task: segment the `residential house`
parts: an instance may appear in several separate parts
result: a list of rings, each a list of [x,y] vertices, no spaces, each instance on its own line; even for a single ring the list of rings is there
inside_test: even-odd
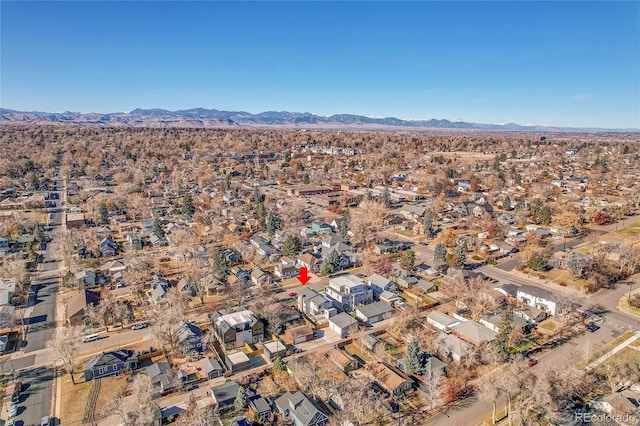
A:
[[[319,269],[320,263],[318,259],[308,252],[299,256],[297,260],[297,267],[306,267],[309,272],[316,271]]]
[[[105,237],[100,241],[99,246],[100,251],[102,256],[105,257],[115,256],[117,252],[117,246],[115,242],[110,238],[109,237]]]
[[[275,266],[274,271],[274,275],[282,279],[287,279],[292,278],[299,275],[299,268],[294,265],[287,263],[282,262]]]
[[[515,310],[514,314],[522,318],[526,321],[532,323],[539,323],[543,321],[547,318],[548,314],[544,311],[530,306],[526,306]]]
[[[96,284],[96,274],[95,269],[91,268],[86,268],[82,269],[78,269],[75,274],[75,277],[78,282],[78,285],[82,287],[93,286]]]
[[[0,328],[7,328],[15,326],[16,315],[15,314],[16,308],[7,304],[2,304],[4,305],[0,305]]]
[[[70,325],[75,326],[84,325],[85,321],[87,318],[87,306],[91,305],[95,306],[99,303],[100,297],[100,293],[82,289],[80,293],[70,298],[67,302],[66,315]]]
[[[167,303],[167,297],[168,293],[169,285],[165,280],[157,279],[152,282],[151,298],[156,305],[159,305]]]
[[[264,284],[269,282],[269,276],[265,271],[258,267],[257,267],[252,270],[252,271],[250,275],[250,278],[253,284],[256,285],[260,286]]]
[[[388,318],[391,316],[394,310],[391,306],[381,301],[358,307],[355,308],[356,317],[364,322],[368,325],[370,325]]]
[[[149,241],[152,247],[164,247],[168,246],[168,242],[163,238],[155,234],[153,234],[149,237]]]
[[[140,236],[138,234],[134,233],[127,233],[126,238],[127,242],[131,250],[141,250],[142,248],[142,240]]]
[[[8,304],[16,291],[16,287],[17,283],[15,278],[0,278],[0,293],[6,294],[7,302]]]
[[[624,389],[617,392],[607,394],[596,400],[591,401],[590,408],[606,413],[611,418],[619,419],[616,423],[623,425],[637,425],[638,419],[640,412],[640,393],[635,390],[629,389]]]
[[[264,331],[264,324],[249,310],[244,310],[225,314],[216,312],[210,316],[213,324],[216,336],[223,346],[228,349],[241,347],[246,343],[250,344],[259,342],[263,339]]]
[[[233,407],[238,391],[240,387],[237,382],[233,381],[228,381],[220,385],[215,386],[211,388],[211,393],[214,404],[218,410],[223,411]]]
[[[249,402],[248,413],[248,417],[252,422],[256,422],[260,424],[267,424],[271,416],[271,408],[269,404],[266,399],[258,395],[257,397],[251,398]]]
[[[473,321],[463,321],[450,327],[452,333],[459,337],[459,338],[476,346],[479,346],[486,342],[490,342],[494,340],[497,335],[497,332]]]
[[[399,396],[409,391],[413,388],[413,383],[410,378],[398,370],[390,366],[380,362],[367,363],[365,369],[373,378],[375,384],[392,396]]]
[[[389,254],[398,252],[406,250],[411,247],[407,244],[402,242],[387,240],[376,244],[373,250],[375,254],[379,256],[383,254]]]
[[[309,399],[301,392],[298,391],[296,392],[287,392],[275,400],[275,405],[278,412],[282,414],[285,419],[289,419],[295,426],[326,426],[329,421],[329,417],[324,413]]]
[[[194,351],[202,352],[202,351],[206,350],[206,344],[202,342],[203,337],[202,330],[198,327],[190,322],[182,322],[179,327],[175,332],[176,343],[184,354]]]
[[[326,353],[326,357],[344,373],[346,374],[351,371],[356,370],[359,366],[357,360],[347,352],[338,348],[334,348]]]
[[[438,346],[444,355],[456,362],[460,362],[468,356],[473,349],[473,346],[469,343],[452,334],[442,332],[437,335],[436,341]]]
[[[347,274],[331,278],[328,284],[325,288],[326,295],[331,298],[333,303],[336,308],[344,310],[353,310],[356,305],[369,303],[373,301],[373,292],[370,286],[362,281],[359,277],[351,274]]]
[[[479,320],[479,323],[492,330],[496,332],[500,332],[500,326],[502,314],[500,312],[487,315]],[[514,329],[519,328],[525,333],[529,332],[533,325],[531,324],[521,316],[515,315],[514,314],[511,324]]]
[[[169,363],[165,362],[157,362],[152,364],[145,370],[153,389],[153,394],[157,396],[162,395],[176,389],[178,383],[176,376]]]
[[[442,331],[449,332],[450,328],[456,325],[460,322],[459,320],[439,311],[434,311],[429,313],[427,317],[427,323],[438,329]]]
[[[346,313],[342,312],[329,318],[328,322],[329,324],[329,329],[335,332],[342,338],[346,338],[349,332],[352,328],[358,324],[358,321]]]
[[[225,370],[217,359],[209,357],[205,359],[202,363],[202,370],[205,374],[208,381],[216,378],[225,376],[226,373]]]
[[[517,289],[516,298],[520,301],[530,306],[546,311],[551,315],[555,315],[556,311],[556,303],[554,294],[548,290],[528,285],[522,285]]]
[[[117,375],[125,369],[134,370],[138,367],[138,358],[132,350],[123,349],[118,351],[106,352],[94,356],[83,364],[83,369],[86,382],[87,381],[113,375]]]
[[[332,300],[311,287],[302,287],[298,294],[298,310],[308,315],[315,316],[322,315],[324,311],[332,307]]]
[[[331,225],[327,224],[326,222],[320,221],[313,221],[311,227],[312,231],[317,234],[322,233],[327,233],[331,232],[332,228]]]
[[[255,235],[250,238],[250,243],[256,248],[256,252],[262,256],[269,256],[277,252],[277,249],[266,239],[257,235]]]
[[[388,291],[393,290],[396,286],[394,282],[382,276],[377,274],[372,274],[368,279],[368,283],[371,288],[376,296],[378,296],[384,291]]]

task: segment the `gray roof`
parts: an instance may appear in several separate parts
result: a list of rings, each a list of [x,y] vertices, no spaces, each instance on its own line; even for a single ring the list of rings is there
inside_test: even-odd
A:
[[[548,290],[528,285],[523,285],[517,290],[521,293],[541,298],[548,300],[555,300],[554,294]]]
[[[175,379],[173,371],[171,367],[168,363],[164,362],[157,362],[146,368],[146,372],[149,378],[152,385],[157,386],[159,385],[162,389],[167,389],[171,388],[175,386]]]
[[[110,366],[120,363],[132,362],[137,362],[137,358],[133,350],[120,350],[118,351],[108,352],[97,355],[86,361],[83,365],[83,370],[90,370],[96,368]]]
[[[460,321],[444,313],[437,311],[432,311],[427,317],[427,318],[433,321],[448,327],[459,322]]]
[[[343,312],[342,312],[330,318],[329,320],[338,326],[339,328],[344,329],[358,323],[358,321],[349,315]]]
[[[276,399],[275,404],[280,412],[285,412],[285,410],[289,410],[290,416],[298,420],[296,423],[303,426],[315,424],[324,419],[325,420],[329,418],[321,411],[301,392],[297,391],[298,392],[287,392],[277,399]]]
[[[255,412],[258,413],[268,412],[272,411],[266,400],[262,397],[258,398],[257,398],[250,401],[250,405],[253,407]]]
[[[474,341],[479,343],[485,341],[490,342],[494,340],[497,334],[498,333],[480,324],[473,321],[465,321],[451,327],[454,330],[461,335],[465,336]]]
[[[218,371],[223,370],[223,369],[220,363],[217,359],[213,358],[208,358],[202,362],[202,367],[205,373],[207,374],[214,371]]]
[[[518,285],[512,284],[504,284],[504,285],[496,287],[494,289],[501,292],[511,296],[515,296],[517,292],[520,287]]]
[[[384,289],[389,285],[393,282],[392,281],[382,276],[377,274],[374,274],[369,277],[369,282],[373,285],[375,285],[383,289]]]
[[[182,342],[189,339],[198,338],[198,339],[202,337],[202,333],[201,329],[189,322],[183,322],[177,330],[176,329],[175,335],[178,343]]]
[[[494,314],[486,316],[483,320],[495,326],[499,331],[499,326],[501,319],[501,313],[494,313]],[[529,324],[525,319],[519,316],[514,315],[511,324],[518,327],[525,327]]]
[[[234,381],[229,381],[219,385],[211,388],[211,393],[213,398],[215,402],[219,404],[224,403],[229,403],[229,401],[233,402],[237,395],[239,387],[238,383]]]
[[[424,365],[424,369],[425,373],[432,373],[442,372],[446,365],[445,363],[435,356],[431,355],[426,360]]]
[[[393,311],[394,309],[390,306],[383,302],[377,302],[362,306],[356,308],[356,311],[360,312],[364,317],[369,318],[376,316],[385,314]]]

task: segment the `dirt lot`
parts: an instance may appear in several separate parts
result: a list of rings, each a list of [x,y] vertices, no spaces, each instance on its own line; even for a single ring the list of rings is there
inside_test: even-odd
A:
[[[70,376],[66,374],[59,379],[62,380],[61,410],[61,419],[64,424],[81,424],[84,412],[86,402],[91,386],[91,382],[86,382],[75,385],[72,384]]]

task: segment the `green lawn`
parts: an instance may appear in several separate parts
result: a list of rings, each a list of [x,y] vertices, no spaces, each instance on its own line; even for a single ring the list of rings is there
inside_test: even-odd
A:
[[[633,236],[637,236],[640,235],[640,221],[636,221],[625,227],[617,231],[620,234]]]

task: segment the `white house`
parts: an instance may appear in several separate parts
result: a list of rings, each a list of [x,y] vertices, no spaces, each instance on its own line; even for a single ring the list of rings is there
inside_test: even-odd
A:
[[[440,330],[444,331],[448,331],[451,326],[457,325],[460,321],[444,313],[437,311],[432,311],[427,317],[427,322],[434,327]]]
[[[352,274],[348,274],[335,277],[330,279],[328,284],[325,288],[326,295],[331,298],[335,307],[344,310],[353,310],[357,304],[366,304],[373,301],[373,292],[370,286],[364,282],[358,277]]]
[[[522,285],[517,289],[516,298],[528,305],[547,312],[552,315],[555,315],[556,311],[556,304],[554,295],[550,291],[536,287],[527,285]]]

